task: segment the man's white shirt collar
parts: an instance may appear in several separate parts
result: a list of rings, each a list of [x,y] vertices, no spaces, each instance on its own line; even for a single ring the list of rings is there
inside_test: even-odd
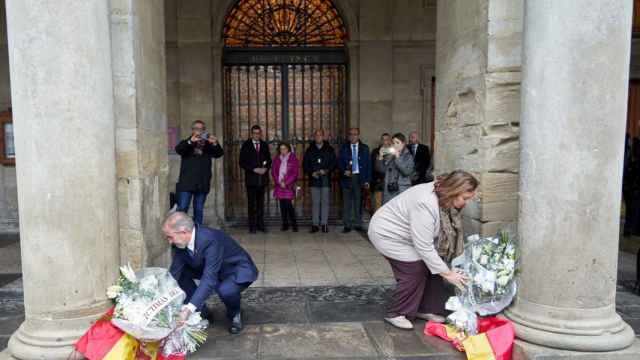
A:
[[[195,226],[192,232],[191,238],[187,246],[187,247],[192,253],[196,252],[194,251],[195,247],[195,239],[196,230]]]

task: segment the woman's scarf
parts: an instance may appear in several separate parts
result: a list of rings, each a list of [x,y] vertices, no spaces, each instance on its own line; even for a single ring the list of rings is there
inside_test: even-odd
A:
[[[464,241],[464,234],[462,226],[462,215],[460,210],[454,208],[446,209],[441,206],[440,209],[440,231],[437,246],[438,255],[445,261],[449,263],[454,258],[463,253]]]
[[[291,153],[289,153],[285,155],[280,155],[280,159],[281,161],[279,169],[279,174],[278,181],[280,182],[284,181],[286,176],[288,164],[289,156],[290,158]]]

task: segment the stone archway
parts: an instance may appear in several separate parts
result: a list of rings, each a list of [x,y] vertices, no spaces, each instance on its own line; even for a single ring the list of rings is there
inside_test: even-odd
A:
[[[217,119],[223,119],[223,100],[224,96],[223,79],[223,52],[224,46],[222,38],[225,19],[230,9],[236,4],[238,0],[211,1],[211,64],[213,83],[212,89],[213,107],[213,118],[212,127],[217,134],[224,134],[223,123]],[[360,126],[360,115],[358,99],[360,98],[359,87],[359,39],[360,35],[357,15],[354,8],[348,0],[332,0],[344,22],[348,36],[348,40],[346,44],[349,66],[347,70],[347,89],[349,102],[347,108],[347,121],[351,126]],[[214,176],[211,191],[211,202],[205,209],[205,217],[213,218],[216,224],[221,225],[225,224],[225,202],[224,198],[225,188],[223,178]],[[214,164],[214,172],[218,174],[224,174],[225,162],[229,160],[224,158]]]

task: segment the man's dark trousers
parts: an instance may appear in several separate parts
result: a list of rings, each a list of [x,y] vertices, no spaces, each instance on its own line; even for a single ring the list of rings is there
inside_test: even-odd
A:
[[[219,283],[215,290],[218,295],[227,308],[227,316],[230,320],[241,310],[241,293],[252,284],[251,283],[237,284],[229,277],[219,282]],[[185,304],[189,302],[198,287],[193,279],[199,279],[202,274],[195,274],[191,268],[185,267],[178,281],[178,285],[186,294]],[[207,307],[204,305],[197,311],[201,311],[202,318],[206,318],[209,316]]]
[[[247,195],[248,203],[248,212],[249,228],[253,230],[257,229],[264,229],[265,226],[264,221],[264,207],[265,185],[261,186],[246,186]]]
[[[360,181],[360,174],[353,174],[351,177],[350,187],[343,187],[343,220],[345,228],[351,228],[355,227],[357,228],[362,227],[362,191]]]

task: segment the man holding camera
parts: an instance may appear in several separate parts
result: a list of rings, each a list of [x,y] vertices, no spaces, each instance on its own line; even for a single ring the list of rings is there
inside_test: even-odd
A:
[[[191,202],[193,198],[193,219],[196,224],[202,225],[204,204],[210,189],[210,183],[212,175],[212,158],[220,158],[224,154],[222,146],[218,143],[218,139],[206,131],[206,127],[203,121],[197,119],[192,125],[192,135],[187,139],[183,140],[175,147],[175,151],[181,156],[181,161],[179,181],[176,185],[177,201],[178,211],[187,213]]]

